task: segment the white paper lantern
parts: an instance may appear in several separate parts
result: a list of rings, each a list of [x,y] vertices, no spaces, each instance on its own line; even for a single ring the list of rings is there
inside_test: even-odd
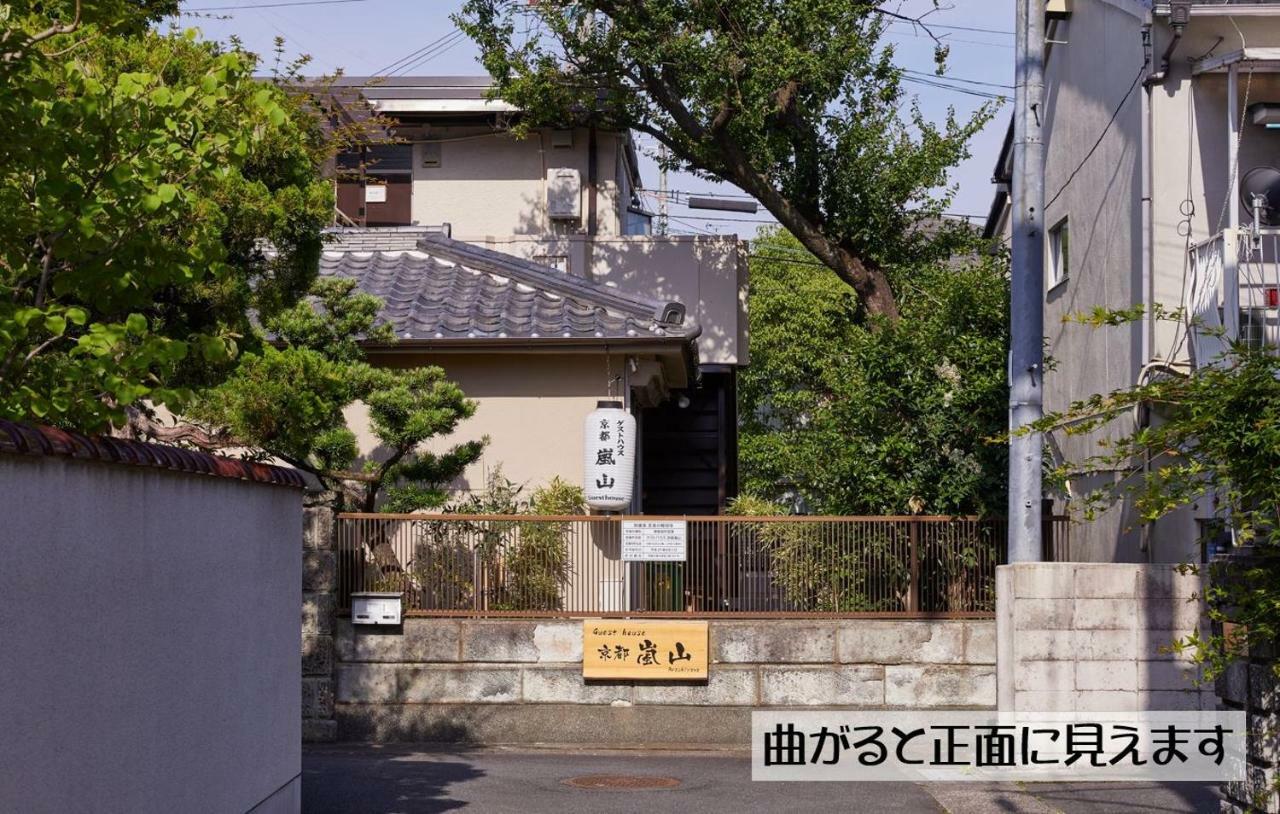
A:
[[[608,400],[597,402],[597,408],[587,416],[584,427],[584,489],[587,505],[593,509],[608,510],[622,510],[631,507],[636,461],[636,425],[634,417],[624,409],[622,401]]]

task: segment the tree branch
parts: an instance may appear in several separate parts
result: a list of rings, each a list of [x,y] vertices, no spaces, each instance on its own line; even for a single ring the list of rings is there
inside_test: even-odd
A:
[[[72,33],[80,27],[82,10],[81,0],[76,0],[74,15],[71,22],[66,24],[54,24],[30,37],[15,50],[4,54],[4,61],[9,62],[17,59],[27,50],[43,41],[62,34]]]

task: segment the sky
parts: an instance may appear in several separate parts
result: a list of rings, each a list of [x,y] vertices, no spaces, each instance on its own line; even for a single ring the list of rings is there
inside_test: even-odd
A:
[[[473,75],[483,73],[474,44],[454,28],[449,18],[462,4],[448,0],[184,0],[178,23],[182,28],[198,27],[206,38],[223,41],[235,35],[251,50],[269,57],[275,37],[284,37],[288,55],[308,54],[312,59],[307,74],[327,74],[341,68],[347,75],[376,75],[400,61],[399,70],[410,75]],[[934,79],[933,39],[904,21],[892,23],[886,40],[894,44],[896,62],[910,73],[908,84],[928,118],[941,122],[949,105],[964,117],[989,99],[976,94],[1001,94],[1010,97],[992,120],[971,142],[971,157],[953,170],[951,180],[957,191],[948,211],[982,221],[992,199],[991,173],[1010,117],[1013,76],[1013,0],[943,0],[935,11],[933,0],[901,0],[883,5],[912,17],[924,13],[934,32],[951,46],[945,80]],[[670,231],[686,233],[737,233],[747,238],[771,218],[762,209],[758,215],[687,209],[684,205],[670,205]],[[668,179],[668,189],[698,193],[736,194],[736,188],[673,172]],[[647,136],[639,141],[643,179],[649,190],[658,188],[658,171],[649,153],[657,147]]]

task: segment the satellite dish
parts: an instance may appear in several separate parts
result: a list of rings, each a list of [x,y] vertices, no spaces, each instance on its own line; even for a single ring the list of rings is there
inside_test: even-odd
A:
[[[1241,200],[1244,207],[1258,224],[1265,225],[1280,225],[1280,169],[1270,166],[1255,167],[1243,176],[1241,183]],[[1264,202],[1264,206],[1255,206],[1259,199]]]

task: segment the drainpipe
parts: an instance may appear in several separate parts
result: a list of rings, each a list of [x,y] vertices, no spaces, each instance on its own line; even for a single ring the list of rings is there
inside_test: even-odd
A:
[[[1189,21],[1191,4],[1190,0],[1174,0],[1170,4],[1170,16],[1169,23],[1172,29],[1172,36],[1162,56],[1160,70],[1147,77],[1144,83],[1148,88],[1153,85],[1161,83],[1166,79],[1171,63],[1172,57],[1182,37],[1185,27]],[[1150,19],[1150,11],[1147,18]]]
[[[1141,364],[1145,365],[1151,361],[1154,347],[1153,300],[1154,296],[1154,285],[1152,277],[1154,241],[1153,186],[1154,161],[1153,156],[1153,83],[1149,76],[1140,99],[1141,109],[1140,159],[1141,163],[1141,272],[1143,289],[1142,296],[1145,304],[1141,339]],[[1146,64],[1151,64],[1152,49],[1151,26],[1149,21],[1144,30],[1144,56]],[[1173,43],[1166,51],[1166,61],[1172,47]]]
[[[588,145],[588,193],[587,216],[587,234],[585,250],[586,260],[584,274],[589,279],[594,279],[594,242],[598,229],[598,214],[597,210],[598,186],[598,156],[597,133],[596,127],[592,125],[589,130]]]
[[[587,234],[593,237],[597,234],[598,228],[597,199],[598,195],[597,187],[598,183],[598,156],[597,131],[594,126],[589,129],[588,148],[588,195]]]
[[[1154,302],[1153,260],[1154,242],[1153,192],[1153,88],[1166,76],[1170,58],[1181,34],[1182,26],[1178,26],[1162,58],[1162,69],[1159,73],[1150,75],[1145,82],[1141,97],[1141,134],[1140,138],[1141,184],[1141,254],[1140,261],[1144,310],[1141,328],[1140,349],[1141,366],[1136,383],[1141,386],[1154,353]],[[1152,540],[1153,523],[1148,522],[1141,525],[1139,545],[1148,562],[1155,561]],[[1153,46],[1151,17],[1148,12],[1148,21],[1144,28],[1144,61],[1150,66]],[[1150,424],[1150,409],[1144,406],[1139,412],[1138,421],[1140,428]],[[1144,476],[1150,473],[1151,456],[1144,453],[1143,462]]]

